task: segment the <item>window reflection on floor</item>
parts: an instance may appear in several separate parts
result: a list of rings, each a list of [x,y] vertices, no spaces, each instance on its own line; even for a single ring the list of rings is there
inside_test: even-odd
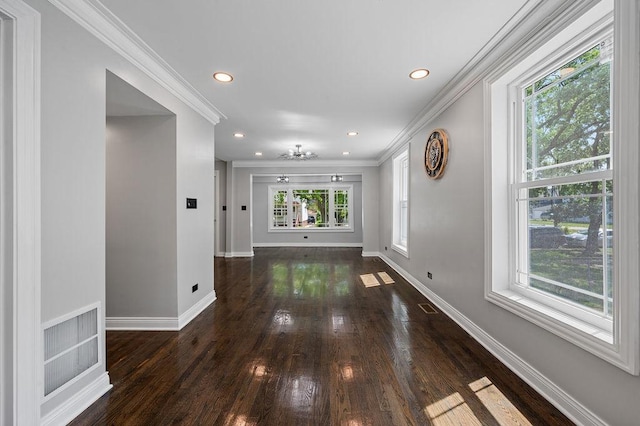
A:
[[[273,295],[280,297],[293,296],[301,298],[323,298],[332,291],[335,296],[345,296],[349,294],[353,267],[349,264],[337,264],[294,262],[276,262],[271,265],[271,279],[273,286]]]

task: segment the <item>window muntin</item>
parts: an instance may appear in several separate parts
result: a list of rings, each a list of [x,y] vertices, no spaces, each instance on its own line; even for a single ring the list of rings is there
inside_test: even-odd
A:
[[[335,189],[334,192],[333,216],[335,221],[334,224],[337,227],[349,227],[349,191],[344,189]]]
[[[515,228],[512,233],[516,252],[512,268],[513,276],[511,289],[611,332],[613,313],[613,179],[611,155],[611,55],[606,47],[611,42],[609,38],[604,42],[593,45],[551,72],[515,90],[521,98],[521,136],[516,152],[520,152],[521,160],[516,162],[516,182],[512,185],[513,201],[511,217],[515,218]],[[549,298],[564,302],[558,304]]]
[[[270,211],[274,212],[270,224],[269,230],[295,230],[299,229],[310,230],[353,230],[352,217],[352,195],[353,189],[352,185],[337,185],[328,187],[306,186],[297,185],[284,188],[280,186],[269,186]]]
[[[288,223],[288,210],[287,195],[287,191],[278,190],[273,192],[271,199],[272,205],[272,210],[273,214],[271,222],[271,227],[276,228],[282,227],[286,227]]]
[[[393,241],[392,248],[408,257],[408,240],[409,218],[409,158],[407,149],[393,159],[393,175],[394,179],[393,184]]]
[[[605,47],[612,42],[607,39],[534,82],[523,89],[526,140],[527,144],[525,177],[526,181],[579,174],[594,171],[610,169],[611,163],[610,159],[611,151],[611,54]]]

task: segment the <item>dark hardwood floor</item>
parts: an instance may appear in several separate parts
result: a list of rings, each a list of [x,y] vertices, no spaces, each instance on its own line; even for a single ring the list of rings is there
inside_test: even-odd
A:
[[[418,304],[431,303],[378,258],[362,258],[360,249],[334,248],[308,248],[260,249],[252,259],[215,259],[216,302],[180,332],[107,332],[107,366],[114,388],[78,417],[72,425],[349,425],[564,425],[572,423],[466,334],[443,313],[427,313]],[[396,283],[366,288],[359,275],[376,274],[385,271]]]

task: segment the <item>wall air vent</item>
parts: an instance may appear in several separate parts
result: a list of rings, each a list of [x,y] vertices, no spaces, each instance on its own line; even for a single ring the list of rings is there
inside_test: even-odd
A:
[[[44,396],[49,397],[56,391],[73,382],[93,368],[101,364],[101,345],[99,337],[101,328],[99,323],[100,313],[100,305],[96,304],[49,322],[43,326],[44,358]]]

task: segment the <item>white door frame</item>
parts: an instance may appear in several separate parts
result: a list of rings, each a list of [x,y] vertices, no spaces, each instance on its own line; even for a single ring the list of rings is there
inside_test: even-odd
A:
[[[219,216],[220,202],[219,191],[220,187],[219,182],[219,170],[215,170],[214,173],[214,231],[214,256],[221,256],[220,243],[220,228],[219,224],[220,220]]]
[[[12,102],[2,113],[2,120],[11,127],[10,137],[2,138],[3,165],[10,164],[11,170],[4,173],[0,192],[2,210],[0,257],[3,272],[0,276],[3,294],[7,296],[6,304],[12,312],[2,312],[2,340],[11,344],[2,346],[3,381],[9,382],[10,395],[3,395],[4,417],[0,418],[0,422],[10,424],[40,424],[40,405],[43,393],[43,356],[41,332],[41,226],[40,147],[40,14],[20,0],[0,0],[0,11],[3,21],[3,27],[8,24],[10,31],[3,32],[3,48],[10,50],[10,54],[3,57],[8,60],[12,75],[2,86],[12,92]]]

